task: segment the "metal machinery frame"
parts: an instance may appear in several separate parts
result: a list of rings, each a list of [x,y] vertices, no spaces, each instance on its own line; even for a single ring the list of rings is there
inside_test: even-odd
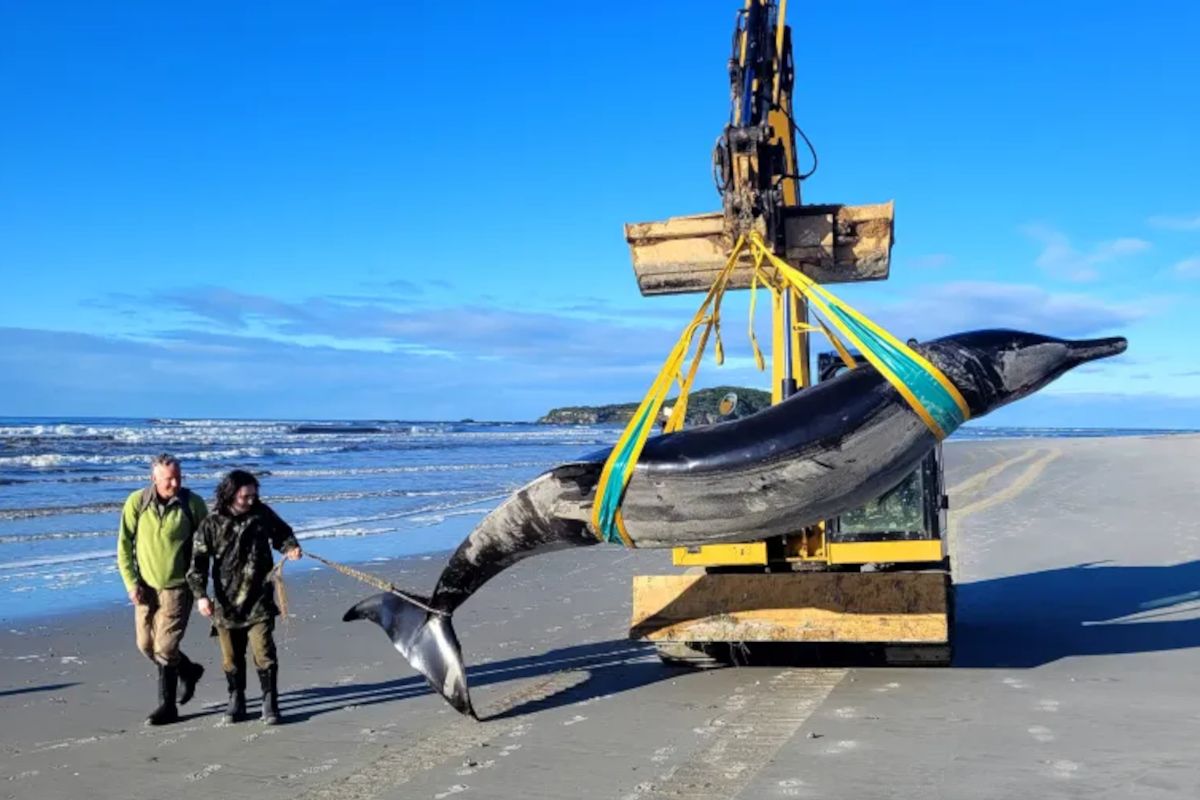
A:
[[[665,660],[705,665],[761,644],[836,643],[877,645],[889,663],[948,664],[951,656],[953,591],[948,558],[940,445],[903,484],[866,507],[787,536],[767,540],[674,549],[674,565],[691,568],[684,574],[634,577],[631,637],[652,640]],[[801,173],[797,165],[795,124],[792,109],[793,67],[790,29],[785,23],[787,0],[747,0],[738,14],[729,68],[732,112],[713,153],[714,176],[724,204],[721,212],[625,225],[636,277],[643,295],[707,291],[739,236],[756,230],[781,258],[820,283],[886,279],[889,270],[893,231],[893,203],[864,206],[802,205],[801,182],[813,172]],[[796,292],[772,290],[772,403],[812,384],[807,305]],[[818,359],[818,379],[832,378],[839,365],[830,353]],[[728,288],[750,288],[750,263],[737,268]]]

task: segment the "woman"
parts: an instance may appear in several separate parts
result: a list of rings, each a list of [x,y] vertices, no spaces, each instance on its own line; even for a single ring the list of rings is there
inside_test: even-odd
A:
[[[236,469],[224,477],[216,489],[212,514],[204,519],[193,538],[191,567],[186,578],[202,615],[211,618],[219,640],[229,693],[225,721],[235,722],[245,717],[245,653],[249,643],[258,672],[263,695],[261,718],[269,725],[279,723],[276,652],[272,634],[275,618],[279,613],[270,576],[273,566],[272,546],[293,561],[303,555],[291,528],[258,497],[259,483],[252,473]],[[211,562],[213,600],[207,593]]]

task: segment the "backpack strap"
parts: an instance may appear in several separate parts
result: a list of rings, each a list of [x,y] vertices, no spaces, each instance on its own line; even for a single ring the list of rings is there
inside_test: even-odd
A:
[[[181,509],[189,525],[190,532],[194,533],[196,528],[195,516],[190,504],[192,493],[189,489],[181,487],[178,494]],[[137,523],[142,515],[155,500],[155,491],[153,486],[147,486],[142,491],[138,503],[134,531],[136,536]]]
[[[149,508],[155,497],[153,486],[147,486],[142,491],[138,502],[137,511],[135,519],[135,531],[136,529],[136,520],[140,520],[141,515]]]
[[[180,487],[178,494],[182,511],[189,524],[190,533],[194,533],[196,529],[196,522],[191,505],[192,493],[188,488]]]

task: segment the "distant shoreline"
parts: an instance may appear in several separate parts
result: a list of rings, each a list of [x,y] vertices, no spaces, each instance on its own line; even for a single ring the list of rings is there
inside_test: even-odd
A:
[[[542,425],[558,426],[588,424],[607,428],[624,424],[620,422],[585,423],[545,421],[550,412],[537,420],[490,420],[470,418],[454,419],[355,418],[264,418],[209,416],[202,417],[98,416],[44,416],[0,415],[0,426],[136,423],[149,424],[161,424],[173,421],[191,423],[275,423],[291,425],[301,428],[312,426],[314,432],[337,433],[372,433],[366,429],[381,425],[488,425],[530,427]],[[981,425],[971,420],[958,430],[983,430],[1003,432],[1076,432],[1082,435],[1089,433],[1101,435],[1167,435],[1200,434],[1200,428],[1089,426],[1057,426]],[[608,405],[557,407],[575,409],[596,409],[613,407]]]

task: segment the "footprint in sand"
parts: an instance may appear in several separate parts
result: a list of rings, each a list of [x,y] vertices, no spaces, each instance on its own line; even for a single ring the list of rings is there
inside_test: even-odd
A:
[[[732,696],[725,702],[725,710],[731,712],[735,712],[743,710],[748,702],[747,696],[739,693]]]
[[[1056,737],[1050,729],[1044,726],[1033,726],[1028,728],[1028,732],[1036,741],[1044,743],[1053,741]]]
[[[330,770],[337,762],[337,758],[329,759],[319,764],[308,767],[301,770],[302,773],[308,775],[315,775]]]
[[[222,764],[210,764],[198,771],[187,776],[187,780],[192,782],[201,780],[222,769]]]
[[[1055,777],[1059,778],[1068,779],[1075,777],[1080,769],[1080,764],[1069,760],[1061,759],[1050,762],[1046,762],[1050,769],[1051,774]]]
[[[728,723],[719,718],[711,719],[706,721],[704,726],[693,728],[693,732],[699,736],[709,736],[716,733]]]
[[[488,769],[495,765],[495,760],[490,760],[483,762],[478,762],[468,759],[459,770],[456,771],[456,775],[463,777],[471,775],[481,770]]]
[[[778,794],[787,797],[802,797],[811,796],[811,792],[807,787],[804,781],[798,778],[784,779],[778,782]]]

